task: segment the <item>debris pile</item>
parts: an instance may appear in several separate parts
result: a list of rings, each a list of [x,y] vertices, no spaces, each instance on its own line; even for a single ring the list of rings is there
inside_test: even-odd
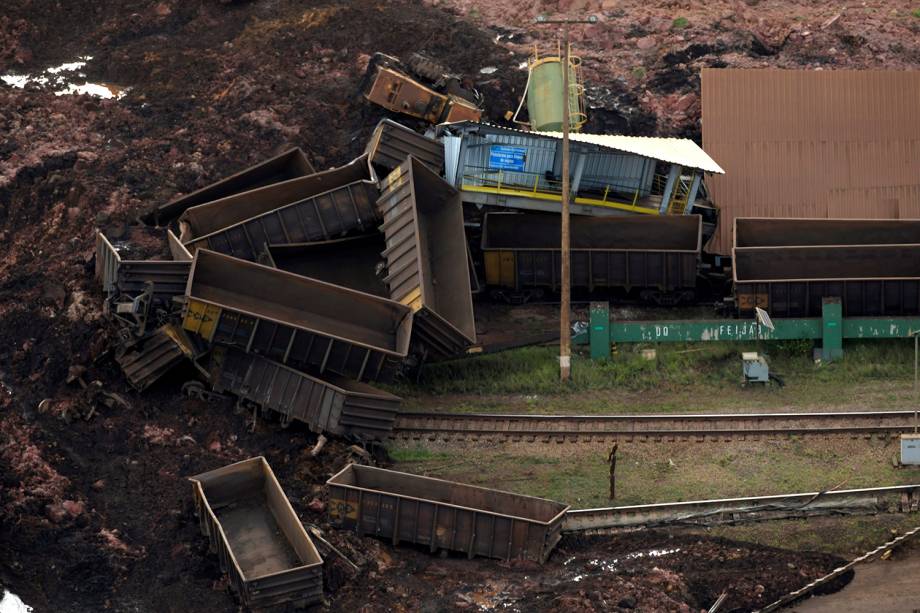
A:
[[[185,393],[202,398],[230,392],[245,409],[280,412],[283,423],[300,420],[316,431],[368,440],[386,438],[398,413],[399,399],[368,384],[391,381],[406,368],[418,368],[423,362],[461,355],[477,341],[471,295],[469,260],[459,193],[438,174],[444,159],[439,144],[389,120],[379,123],[364,154],[345,166],[315,173],[300,149],[293,149],[150,211],[144,219],[160,225],[163,236],[156,256],[168,251],[173,259],[133,259],[138,248],[97,231],[95,271],[106,295],[103,310],[117,330],[116,360],[133,387],[142,391],[182,364],[190,362],[211,391],[200,384],[185,384]],[[381,182],[377,173],[391,171]]]

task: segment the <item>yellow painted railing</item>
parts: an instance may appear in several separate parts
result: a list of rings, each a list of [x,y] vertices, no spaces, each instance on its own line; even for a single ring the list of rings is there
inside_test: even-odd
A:
[[[535,175],[533,185],[510,184],[506,182],[504,173],[499,171],[494,178],[477,175],[464,175],[461,185],[462,190],[472,192],[515,196],[550,201],[561,201],[561,182],[543,178],[544,185],[540,185],[540,175]],[[610,185],[605,185],[602,197],[598,198],[583,196],[576,196],[572,202],[579,204],[610,208],[644,214],[659,214],[658,207],[639,204],[640,191],[635,190],[631,201],[620,200],[612,191]]]

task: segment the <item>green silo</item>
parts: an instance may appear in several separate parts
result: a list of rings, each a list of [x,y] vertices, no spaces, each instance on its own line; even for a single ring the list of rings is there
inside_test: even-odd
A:
[[[528,113],[532,129],[538,131],[561,131],[563,115],[563,82],[562,61],[559,56],[548,56],[543,58],[532,60],[529,67],[529,83],[526,96]],[[577,132],[587,120],[582,106],[581,96],[583,88],[578,78],[578,63],[576,58],[570,58],[569,67],[569,93],[570,129]]]

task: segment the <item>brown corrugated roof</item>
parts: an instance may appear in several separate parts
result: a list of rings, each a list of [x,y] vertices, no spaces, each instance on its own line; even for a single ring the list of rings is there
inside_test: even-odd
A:
[[[734,217],[883,218],[920,218],[920,71],[832,71],[704,69],[702,73],[703,148],[719,162],[726,174],[706,178],[710,195],[721,211],[719,228],[706,249],[712,253],[729,254],[731,247],[731,234]]]

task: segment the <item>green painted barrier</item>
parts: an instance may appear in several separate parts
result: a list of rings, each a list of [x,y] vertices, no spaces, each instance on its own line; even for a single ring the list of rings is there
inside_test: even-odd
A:
[[[752,320],[727,319],[723,320],[631,321],[610,321],[608,303],[597,302],[591,303],[589,329],[573,336],[572,343],[578,345],[590,344],[592,360],[609,358],[611,343],[646,343],[732,341],[766,341],[807,339],[820,340],[822,359],[828,362],[843,356],[843,339],[884,339],[909,338],[920,329],[920,317],[843,318],[839,300],[825,299],[821,318],[773,319],[774,330]]]

